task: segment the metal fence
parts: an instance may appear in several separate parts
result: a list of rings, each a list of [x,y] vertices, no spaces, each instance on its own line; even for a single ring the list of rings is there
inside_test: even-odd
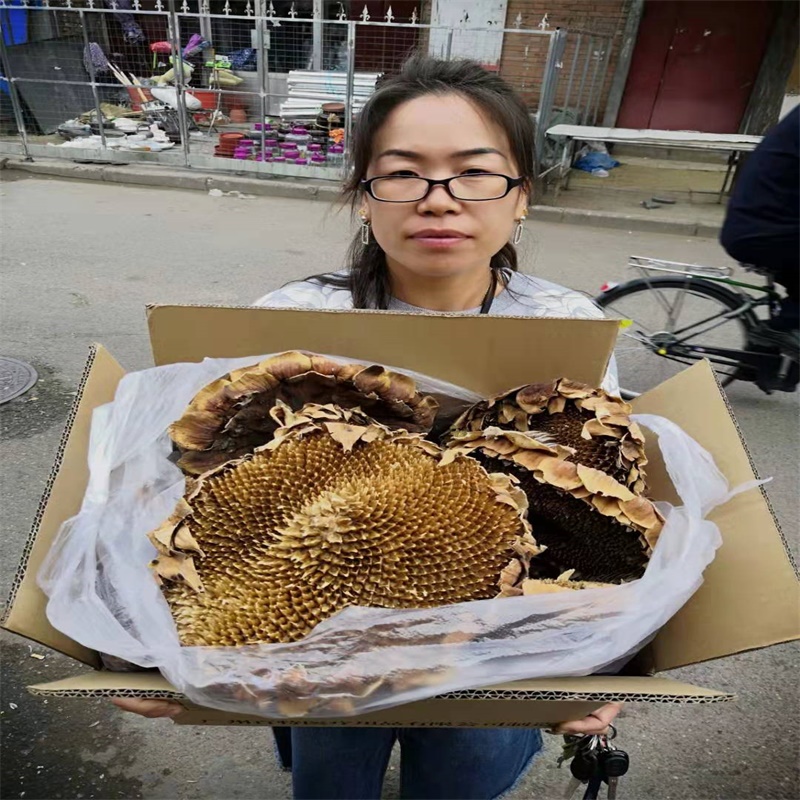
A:
[[[559,124],[595,126],[602,119],[613,76],[613,38],[606,34],[599,34],[589,31],[572,30],[561,32],[554,42],[553,72],[555,77],[543,104],[547,109],[547,127]],[[541,164],[552,165],[557,159],[560,143],[541,135],[536,139]]]
[[[324,2],[278,3],[280,16],[271,0],[26,0],[0,0],[0,122],[0,153],[35,158],[63,158],[109,162],[140,161],[216,171],[340,180],[344,173],[353,119],[382,77],[396,72],[411,53],[420,50],[442,58],[477,57],[518,89],[538,124],[536,152],[547,160],[545,130],[551,123],[567,121],[589,124],[597,120],[609,74],[611,39],[605,36],[554,29],[437,27],[421,23],[415,8],[407,19],[396,19],[390,8],[382,19],[372,19],[366,5],[359,14],[350,4]]]

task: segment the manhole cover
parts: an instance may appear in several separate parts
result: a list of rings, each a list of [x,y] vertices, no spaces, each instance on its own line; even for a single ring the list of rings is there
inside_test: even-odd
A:
[[[34,368],[25,362],[10,357],[0,356],[0,404],[5,403],[25,393],[37,382],[38,376]]]

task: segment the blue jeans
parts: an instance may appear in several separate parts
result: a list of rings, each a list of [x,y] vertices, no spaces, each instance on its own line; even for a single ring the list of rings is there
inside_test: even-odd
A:
[[[380,798],[384,776],[394,743],[399,741],[401,749],[401,797],[410,800],[487,800],[498,797],[512,788],[542,747],[541,735],[539,729],[509,728],[357,728],[344,727],[309,728],[276,729],[280,757],[285,767],[291,766],[294,800],[369,800]]]

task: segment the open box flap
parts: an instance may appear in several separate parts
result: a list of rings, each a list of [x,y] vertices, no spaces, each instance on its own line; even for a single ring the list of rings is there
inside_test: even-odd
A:
[[[95,667],[100,667],[98,655],[62,634],[50,625],[45,613],[47,598],[37,584],[36,577],[42,562],[63,522],[79,512],[88,481],[87,453],[93,409],[112,400],[118,384],[125,372],[103,346],[97,344],[92,346],[74,402],[69,414],[55,460],[36,514],[12,587],[2,627],[45,645],[64,654]]]
[[[660,671],[800,638],[800,581],[763,486],[738,495],[708,515],[722,531],[723,544],[705,574],[702,586],[686,605],[663,628],[652,644],[655,669]],[[670,419],[703,444],[733,488],[757,476],[737,423],[708,362],[702,362],[684,371],[633,401],[635,412],[658,414]],[[654,495],[668,499],[675,497],[661,459],[655,457],[647,469],[649,486]]]
[[[206,357],[239,357],[291,350],[303,350],[346,357],[421,372],[486,395],[495,394],[521,384],[564,377],[594,385],[601,384],[615,343],[618,325],[616,320],[542,319],[516,317],[410,314],[364,310],[344,311],[156,305],[148,308],[148,321],[155,364],[199,361]]]

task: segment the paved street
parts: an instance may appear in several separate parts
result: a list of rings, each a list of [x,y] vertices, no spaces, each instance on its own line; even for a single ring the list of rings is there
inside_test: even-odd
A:
[[[201,193],[29,179],[0,184],[2,262],[2,353],[33,363],[42,379],[28,395],[0,408],[3,431],[0,596],[8,592],[91,342],[102,342],[126,369],[135,370],[151,366],[144,312],[146,303],[245,304],[289,280],[337,267],[349,236],[348,217],[322,203],[278,198],[214,198]],[[268,730],[186,727],[124,715],[102,700],[42,700],[26,694],[24,685],[80,672],[79,664],[3,633],[2,730],[2,798],[196,798],[206,800],[289,798],[291,782],[276,766]],[[621,786],[620,798],[679,800],[798,797],[797,737],[800,732],[797,646],[781,645],[671,672],[669,676],[739,695],[736,703],[713,706],[630,705],[621,723],[620,745],[631,754],[632,770]],[[538,223],[529,224],[521,259],[525,271],[595,294],[603,282],[625,280],[628,254],[718,265],[730,263],[714,240]],[[797,554],[798,468],[800,445],[796,395],[765,395],[751,386],[734,386],[729,397],[761,474],[775,476],[768,493]],[[562,797],[569,775],[554,768],[558,741],[548,736],[547,751],[509,799]],[[385,788],[386,797],[398,796],[396,753]]]

